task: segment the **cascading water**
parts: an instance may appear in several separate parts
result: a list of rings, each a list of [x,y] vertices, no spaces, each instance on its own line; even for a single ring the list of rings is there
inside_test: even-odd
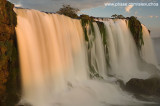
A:
[[[126,20],[118,20],[114,21],[112,20],[111,20],[103,22],[105,23],[108,37],[108,43],[110,62],[111,66],[110,70],[110,74],[114,76],[117,76],[115,77],[121,79],[125,82],[132,78],[141,78],[145,79],[149,77],[150,77],[151,74],[147,72],[140,69],[138,65],[140,60],[139,58],[138,51],[135,44],[134,40],[130,31],[127,24]],[[149,37],[145,39],[149,39],[147,40],[151,39]],[[144,52],[149,55],[151,54]],[[146,36],[146,33],[143,34]],[[151,42],[148,43],[151,44]],[[142,55],[143,57],[143,54]]]
[[[19,9],[14,9],[17,14],[18,24],[16,28],[20,57],[21,71],[23,92],[22,99],[21,103],[28,103],[34,106],[99,106],[122,105],[128,106],[129,105],[140,105],[144,103],[133,98],[132,95],[128,94],[122,90],[120,88],[116,81],[120,79],[125,82],[134,77],[139,78],[147,78],[151,76],[151,74],[142,70],[138,65],[139,59],[137,50],[133,39],[125,20],[109,20],[104,22],[107,34],[107,39],[106,39],[108,47],[109,57],[110,66],[107,66],[105,55],[106,55],[105,45],[103,44],[101,34],[97,24],[93,23],[94,30],[95,34],[91,33],[89,36],[89,41],[85,41],[83,32],[80,20],[72,19],[68,17],[62,15],[52,14],[48,14],[40,12],[35,10]],[[90,77],[91,71],[91,68],[102,77],[97,79],[95,78],[91,79]],[[143,50],[142,55],[145,61],[150,54],[144,55],[148,49],[148,48]],[[145,41],[151,38],[148,36]],[[91,46],[88,49],[88,44]],[[112,79],[110,76],[107,75],[112,75]],[[148,44],[152,44],[149,41]],[[145,32],[145,34],[149,32]]]
[[[16,13],[18,14],[18,25],[16,29],[18,37],[18,41],[20,50],[20,54],[22,74],[23,94],[24,98],[32,103],[37,99],[40,103],[46,101],[47,97],[51,94],[57,93],[66,88],[66,83],[71,83],[76,80],[83,80],[87,79],[87,64],[85,56],[85,50],[84,45],[83,34],[80,22],[77,20],[73,20],[64,16],[57,15],[51,14],[50,15],[33,10],[22,10],[16,9]]]
[[[144,36],[143,37],[145,44],[142,48],[142,58],[148,63],[153,64],[157,66],[158,66],[158,62],[157,62],[153,48],[152,40],[151,40],[149,32],[147,28],[143,25],[142,24],[142,29]]]
[[[99,75],[104,77],[105,79],[107,71],[106,66],[107,68],[106,63],[104,56],[105,57],[104,47],[102,41],[101,35],[100,34],[99,29],[96,23],[93,23],[94,28],[95,32],[94,33],[96,34],[91,33],[89,36],[89,39],[88,44],[90,44],[90,46],[88,45],[89,46],[88,51],[89,61],[90,65],[89,63],[90,66],[91,74],[95,74],[91,76],[95,77],[93,76],[97,77],[97,74],[99,77]]]

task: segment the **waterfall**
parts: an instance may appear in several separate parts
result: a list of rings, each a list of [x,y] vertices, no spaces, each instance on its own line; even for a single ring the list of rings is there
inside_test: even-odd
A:
[[[145,79],[149,77],[150,77],[151,74],[145,71],[141,70],[139,66],[138,66],[140,59],[137,48],[131,33],[128,27],[128,23],[126,23],[126,20],[118,20],[114,21],[112,20],[111,20],[103,22],[105,23],[108,37],[109,54],[111,67],[110,70],[110,74],[114,76],[117,76],[115,77],[121,79],[125,82],[132,78],[141,78]],[[143,34],[146,36],[146,33]],[[152,47],[148,47],[149,49]],[[146,54],[150,55],[149,53]],[[148,39],[150,39],[149,36]],[[151,53],[153,51],[152,49]],[[144,56],[143,54],[142,56]],[[151,42],[150,43],[151,45]]]
[[[152,40],[151,39],[148,29],[143,25],[142,24],[142,29],[144,36],[143,37],[145,44],[142,48],[142,57],[147,63],[154,64],[154,65],[158,66],[158,62],[157,62],[153,48]]]
[[[65,89],[67,83],[71,83],[77,80],[83,80],[87,79],[87,66],[85,50],[83,37],[83,33],[80,21],[71,19],[67,17],[53,14],[47,14],[34,10],[22,10],[16,9],[16,13],[18,14],[18,25],[16,29],[17,33],[20,52],[20,57],[22,74],[23,94],[24,98],[28,101],[33,101],[35,97],[38,101],[43,103],[43,99],[45,102],[46,96],[47,96],[53,93],[58,92]]]
[[[105,79],[107,71],[106,66],[107,68],[105,59],[104,44],[103,46],[101,35],[97,24],[95,23],[93,23],[93,24],[95,31],[95,37],[93,33],[92,32],[90,36],[89,34],[89,42],[90,46],[88,51],[89,51],[88,55],[90,58],[89,57],[90,68],[91,66],[90,70],[94,71],[96,73],[90,73],[92,74],[96,74],[92,76],[97,76],[97,74],[104,77]]]
[[[125,20],[108,20],[103,22],[106,28],[107,44],[109,58],[109,62],[110,66],[107,65],[106,58],[107,51],[106,50],[106,45],[101,41],[105,39],[101,35],[99,28],[96,22],[93,23],[94,30],[95,34],[89,34],[89,41],[85,41],[83,29],[80,20],[76,19],[72,19],[68,17],[62,15],[54,14],[47,14],[36,10],[22,9],[14,9],[17,14],[17,25],[16,30],[18,42],[20,57],[20,61],[22,81],[22,99],[21,103],[27,103],[36,106],[91,106],[130,105],[134,105],[143,104],[144,102],[139,101],[134,98],[129,94],[122,90],[117,83],[117,79],[126,82],[132,78],[148,78],[151,76],[151,72],[143,71],[139,66],[140,59],[137,48],[131,33]],[[150,62],[155,65],[155,61],[150,60],[154,54],[152,51],[152,46],[144,46],[142,52],[142,56],[146,62]],[[150,37],[147,30],[143,25],[144,40],[147,45],[151,45]],[[96,78],[96,74],[93,79],[89,75],[94,73],[98,74],[100,78]],[[152,52],[152,55],[149,53]],[[94,72],[90,72],[94,70]]]

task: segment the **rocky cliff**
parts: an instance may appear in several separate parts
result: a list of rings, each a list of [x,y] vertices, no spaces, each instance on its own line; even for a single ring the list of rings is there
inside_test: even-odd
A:
[[[14,11],[13,12],[14,5],[9,2],[5,0],[0,0],[0,106],[13,106],[18,100],[18,94],[20,86],[19,73],[18,53],[17,49],[16,34],[15,29],[17,22],[16,15]]]

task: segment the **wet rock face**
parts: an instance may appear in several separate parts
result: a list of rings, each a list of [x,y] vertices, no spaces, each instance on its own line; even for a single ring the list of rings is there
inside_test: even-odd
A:
[[[140,22],[136,17],[132,16],[131,16],[128,21],[129,23],[129,27],[134,39],[138,49],[141,50],[142,45],[144,45],[143,36],[142,27]]]
[[[144,80],[142,79],[132,79],[126,83],[126,86],[127,90],[136,94],[139,94],[149,96],[159,96],[160,98],[160,79],[158,78],[152,78]]]
[[[13,10],[14,5],[9,2],[5,0],[0,0],[0,106],[13,106],[13,105],[16,100],[13,100],[12,97],[17,98],[16,95],[18,94],[16,94],[20,85],[19,84],[19,71],[17,45],[16,38],[15,27],[17,23],[16,15],[14,11]]]

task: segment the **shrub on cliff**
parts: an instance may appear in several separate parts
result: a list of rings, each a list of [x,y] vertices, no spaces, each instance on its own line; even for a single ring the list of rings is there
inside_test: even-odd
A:
[[[80,19],[91,21],[94,21],[94,17],[90,17],[89,15],[83,14],[81,16],[80,14]]]
[[[72,18],[78,18],[77,11],[78,13],[79,9],[71,7],[70,5],[63,5],[63,7],[59,9],[60,10],[55,13],[66,15],[64,16],[68,16]]]
[[[118,19],[122,19],[126,18],[122,15],[119,15],[115,14],[111,16],[113,18]]]

